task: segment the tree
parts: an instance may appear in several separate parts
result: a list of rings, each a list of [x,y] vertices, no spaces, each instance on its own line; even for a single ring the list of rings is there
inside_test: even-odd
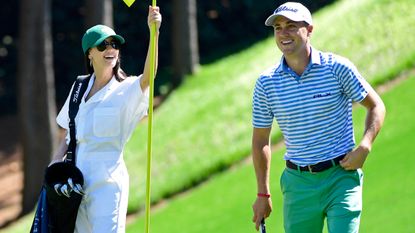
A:
[[[198,37],[197,24],[197,13],[196,0],[173,0],[172,21],[173,21],[172,32],[172,49],[173,55],[172,59],[173,65],[173,86],[178,86],[182,81],[185,75],[194,73],[197,69],[199,64]]]
[[[87,0],[86,3],[86,16],[85,20],[87,28],[91,27],[97,24],[103,24],[112,28],[113,28],[113,10],[112,1],[110,0]]]
[[[32,210],[37,200],[43,179],[44,170],[50,161],[53,152],[56,147],[57,135],[57,126],[55,121],[56,113],[54,86],[54,76],[52,46],[51,29],[51,5],[50,0],[21,0],[19,32],[20,36],[18,55],[18,88],[19,118],[21,129],[21,139],[23,150],[23,160],[24,182],[22,205],[22,214],[26,213]]]

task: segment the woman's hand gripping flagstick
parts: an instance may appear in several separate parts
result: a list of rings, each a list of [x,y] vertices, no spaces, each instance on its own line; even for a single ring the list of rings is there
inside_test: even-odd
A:
[[[150,209],[151,201],[150,197],[151,189],[151,169],[152,149],[153,115],[154,84],[155,73],[157,66],[156,60],[157,52],[156,46],[159,28],[161,23],[161,16],[159,13],[159,8],[157,7],[156,0],[152,0],[152,4],[149,8],[148,19],[148,23],[150,31],[150,36],[149,57],[150,63],[148,68],[145,64],[144,76],[146,75],[146,71],[149,71],[150,77],[148,81],[149,89],[149,101],[148,124],[148,129],[147,160],[146,183],[146,196],[145,227],[145,233],[149,233],[150,225]],[[135,0],[123,0],[129,8],[133,4]]]

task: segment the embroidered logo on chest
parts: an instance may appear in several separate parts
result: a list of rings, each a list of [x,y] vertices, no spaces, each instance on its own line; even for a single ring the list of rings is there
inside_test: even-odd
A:
[[[313,95],[313,98],[320,98],[329,96],[333,95],[329,92],[325,92],[327,93],[321,93]]]

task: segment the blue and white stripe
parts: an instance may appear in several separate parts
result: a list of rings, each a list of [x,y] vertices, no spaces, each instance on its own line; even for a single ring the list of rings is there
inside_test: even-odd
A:
[[[256,83],[253,98],[253,128],[268,128],[272,126],[274,116],[284,136],[287,151],[284,158],[302,166],[312,164],[331,159],[351,151],[355,145],[352,121],[352,101],[360,102],[368,95],[364,80],[355,67],[350,61],[342,57],[329,53],[325,53],[312,49],[311,61],[303,74],[299,76],[290,69],[282,58],[279,65],[270,69],[260,76]]]

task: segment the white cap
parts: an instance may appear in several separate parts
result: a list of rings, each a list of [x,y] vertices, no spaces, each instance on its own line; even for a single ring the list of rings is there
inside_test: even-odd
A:
[[[281,16],[283,16],[291,20],[298,22],[304,21],[310,25],[312,25],[312,19],[310,11],[303,5],[301,3],[293,2],[288,2],[281,5],[266,19],[265,24],[267,26],[273,26],[275,21],[276,17]]]

